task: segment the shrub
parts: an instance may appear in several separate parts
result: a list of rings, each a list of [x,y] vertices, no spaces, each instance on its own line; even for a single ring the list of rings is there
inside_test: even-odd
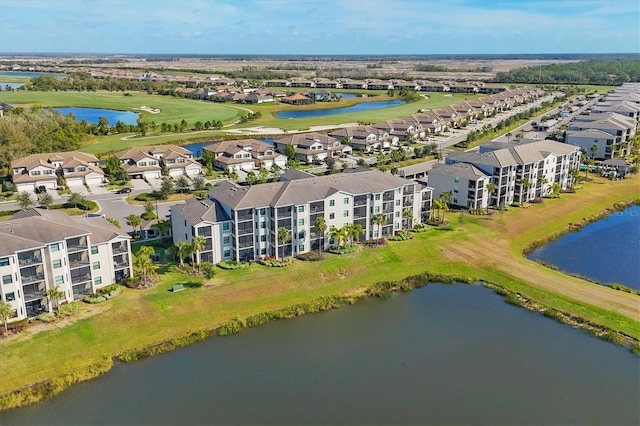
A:
[[[141,201],[154,201],[158,198],[153,194],[155,193],[141,193],[143,194],[136,195],[134,198],[134,200]]]
[[[190,282],[181,283],[187,288],[200,288],[203,286],[203,282],[201,281],[188,281]]]
[[[84,302],[91,304],[96,304],[104,302],[107,300],[104,296],[90,295],[92,296],[85,296],[83,299]]]
[[[139,287],[141,284],[141,278],[138,276],[133,276],[135,277],[130,277],[125,280],[125,286],[129,287],[134,289]]]
[[[229,270],[240,269],[249,267],[251,265],[247,262],[243,261],[239,262],[235,261],[222,261],[217,264],[217,266],[221,268]]]
[[[363,243],[366,247],[383,247],[387,245],[387,240],[384,238],[380,238],[378,239],[374,239],[368,240]]]
[[[208,198],[208,195],[207,191],[202,190],[200,191],[194,191],[193,193],[195,197],[204,199]]]
[[[58,315],[61,316],[70,316],[75,314],[79,310],[79,306],[77,302],[74,301],[69,303],[62,305],[58,308]]]
[[[45,312],[36,316],[36,319],[45,322],[52,322],[56,320],[56,316],[54,313],[50,312]]]
[[[331,246],[327,251],[334,254],[347,254],[356,252],[359,249],[357,245],[348,245],[343,247]]]
[[[141,218],[144,220],[152,220],[157,219],[157,215],[153,212],[145,212],[141,214]]]
[[[288,266],[292,264],[292,260],[290,258],[284,259],[278,259],[271,257],[266,257],[259,260],[258,261],[259,264],[264,266],[271,267],[284,267]]]
[[[402,231],[398,231],[395,235],[389,238],[390,241],[404,241],[409,240],[413,238],[413,236],[410,232]]]
[[[324,259],[325,257],[324,253],[316,251],[309,251],[311,252],[304,253],[297,256],[297,259],[304,261],[319,261]]]

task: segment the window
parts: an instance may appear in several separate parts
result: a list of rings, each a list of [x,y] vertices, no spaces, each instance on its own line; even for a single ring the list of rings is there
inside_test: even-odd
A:
[[[343,200],[343,204],[349,204],[349,198],[347,197],[346,196]]]
[[[262,242],[266,242],[267,240],[266,235],[261,235],[260,237],[260,241]]]
[[[223,239],[223,244],[229,244],[230,242],[230,236],[224,236]]]
[[[33,176],[38,176],[42,173],[39,171],[32,171],[31,174]]]
[[[380,206],[376,206],[375,209],[375,213],[379,213],[380,211]]]
[[[56,252],[60,250],[60,244],[58,243],[53,243],[55,244],[51,244],[50,247],[51,252]]]
[[[144,167],[147,166],[147,162],[146,161],[144,162],[139,162],[138,166],[140,167]]]
[[[400,206],[401,201],[400,200],[396,200],[395,203],[396,206]]]
[[[304,250],[304,245],[299,245],[298,248],[298,252],[303,252]]]
[[[260,212],[261,215],[265,215],[266,213],[266,209],[264,208],[260,208],[259,212]]]
[[[300,218],[302,219],[298,219],[298,226],[303,226],[304,224],[304,218]]]
[[[150,161],[149,164],[151,166],[156,166],[158,164],[157,161]]]
[[[53,173],[53,171],[48,169],[46,170],[44,170],[44,175],[52,175]]]
[[[98,261],[94,261],[92,264],[92,269],[95,270],[99,270],[100,268],[100,262]]]
[[[459,191],[459,187],[455,186],[454,185],[453,191],[454,193],[458,193]]]
[[[397,222],[394,227],[395,229],[399,229],[399,225]]]
[[[94,284],[97,285],[101,285],[102,283],[102,278],[103,277],[99,276],[94,279]]]
[[[5,294],[5,299],[7,302],[15,300],[15,294],[14,292],[10,292]]]
[[[91,246],[91,254],[98,254],[98,246]]]
[[[380,200],[380,194],[375,194],[375,199],[376,201]]]
[[[231,257],[231,250],[224,250],[223,255],[223,257],[227,258]]]
[[[5,284],[9,284],[13,282],[12,275],[10,274],[8,275],[3,275],[2,278],[2,283]]]
[[[395,217],[397,218],[400,217],[400,212],[396,211],[395,213]]]
[[[305,237],[305,231],[300,231],[298,234],[298,239],[304,239]]]
[[[458,199],[457,198],[453,198],[453,204],[458,204]]]
[[[343,217],[347,217],[349,216],[349,212],[348,210],[344,210],[343,213]]]
[[[229,223],[227,222],[228,223],[223,223],[222,225],[222,229],[225,230],[229,230]]]
[[[459,183],[460,182],[460,178],[459,177],[455,177],[454,180],[455,183]]]
[[[62,267],[62,260],[60,259],[55,259],[57,260],[53,260],[52,265],[53,263],[53,268],[56,269]]]
[[[335,206],[335,200],[330,200],[329,202],[329,206],[331,207]]]
[[[7,257],[3,258],[0,258],[0,266],[8,266],[10,263],[10,259]]]
[[[267,250],[266,248],[262,248],[260,252],[262,254],[260,255],[265,255],[267,254]]]
[[[265,229],[266,227],[266,222],[262,221],[261,223],[260,221],[260,229]]]
[[[304,212],[304,206],[298,206],[298,213],[300,213]]]
[[[330,212],[329,217],[330,220],[335,219],[335,213],[331,213]]]
[[[60,275],[61,276],[56,276],[54,281],[56,285],[62,285],[64,282],[64,276]]]

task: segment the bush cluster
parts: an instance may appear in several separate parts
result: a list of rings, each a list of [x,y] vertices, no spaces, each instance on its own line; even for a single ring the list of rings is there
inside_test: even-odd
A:
[[[390,237],[389,238],[390,241],[404,241],[408,240],[413,239],[413,236],[411,232],[403,231],[398,231],[394,236]]]
[[[258,264],[268,267],[283,267],[290,266],[292,263],[292,259],[288,258],[284,259],[277,259],[273,257],[266,257],[257,261]]]
[[[304,261],[318,261],[322,260],[326,257],[325,256],[323,252],[313,251],[304,253],[297,256],[297,259]]]
[[[222,261],[217,264],[217,266],[223,269],[230,270],[246,268],[250,266],[250,262],[240,261],[241,262],[235,261]]]

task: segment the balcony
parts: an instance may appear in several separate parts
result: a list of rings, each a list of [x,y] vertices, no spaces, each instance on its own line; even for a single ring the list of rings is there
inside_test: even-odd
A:
[[[114,254],[128,253],[128,248],[127,244],[115,244],[112,246],[112,250]]]
[[[87,240],[87,239],[83,237],[81,238],[77,238],[69,239],[67,242],[67,252],[69,253],[88,249]]]
[[[68,258],[69,264],[69,268],[72,269],[78,268],[84,266],[88,266],[89,264],[89,258],[87,255],[81,256],[83,255],[69,255]]]
[[[90,273],[86,273],[78,276],[72,277],[72,279],[71,280],[73,285],[79,284],[91,281],[91,275]]]
[[[25,275],[21,273],[21,280],[23,285],[40,281],[43,281],[45,277],[43,272],[40,273],[32,274]]]
[[[42,257],[38,256],[20,257],[22,256],[18,255],[18,262],[20,267],[28,265],[41,264],[42,262]]]
[[[124,261],[118,262],[114,261],[114,270],[127,269],[129,268],[129,263],[128,261]]]

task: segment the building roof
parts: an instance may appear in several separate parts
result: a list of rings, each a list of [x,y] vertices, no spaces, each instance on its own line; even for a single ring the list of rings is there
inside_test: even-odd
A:
[[[476,181],[482,178],[490,177],[491,176],[471,164],[463,163],[457,163],[455,164],[435,164],[429,173],[430,175],[435,174],[464,178],[465,180]]]
[[[576,131],[572,131],[570,130],[566,132],[566,140],[572,137],[589,138],[606,139],[610,139],[614,137],[610,134],[599,129],[591,128],[586,130]]]
[[[404,186],[413,183],[402,178],[390,174],[372,170],[368,170],[363,172],[347,173],[324,176],[313,179],[298,179],[290,181],[269,183],[243,187],[227,181],[219,183],[209,190],[210,197],[234,209],[239,209],[269,206],[275,207],[308,203],[314,201],[321,200],[336,192],[343,192],[354,195],[372,193],[378,193]]]
[[[196,224],[204,221],[211,222],[220,222],[230,220],[230,218],[217,202],[210,200],[199,199],[194,197],[187,200],[185,204],[171,206],[171,212],[177,212],[191,224]]]
[[[29,170],[39,166],[55,168],[52,163],[55,162],[62,162],[64,168],[67,163],[82,164],[87,165],[100,163],[98,159],[95,155],[76,151],[71,151],[69,152],[45,153],[34,154],[18,159],[12,161],[11,168],[25,168]]]
[[[0,238],[3,242],[0,246],[0,255],[5,255],[20,251],[38,247],[70,238],[91,234],[91,243],[98,243],[106,242],[117,237],[131,238],[128,235],[101,217],[88,218],[82,217],[72,217],[63,212],[33,208],[15,213],[11,219],[0,223]]]
[[[477,153],[471,152],[461,154],[450,157],[453,161],[484,165],[498,168],[515,165],[527,164],[537,162],[548,157],[550,153],[557,155],[564,155],[572,153],[578,150],[576,146],[555,141],[549,140],[530,140],[524,139],[520,141],[513,141],[509,143],[502,143],[506,146],[500,149],[496,149]]]

